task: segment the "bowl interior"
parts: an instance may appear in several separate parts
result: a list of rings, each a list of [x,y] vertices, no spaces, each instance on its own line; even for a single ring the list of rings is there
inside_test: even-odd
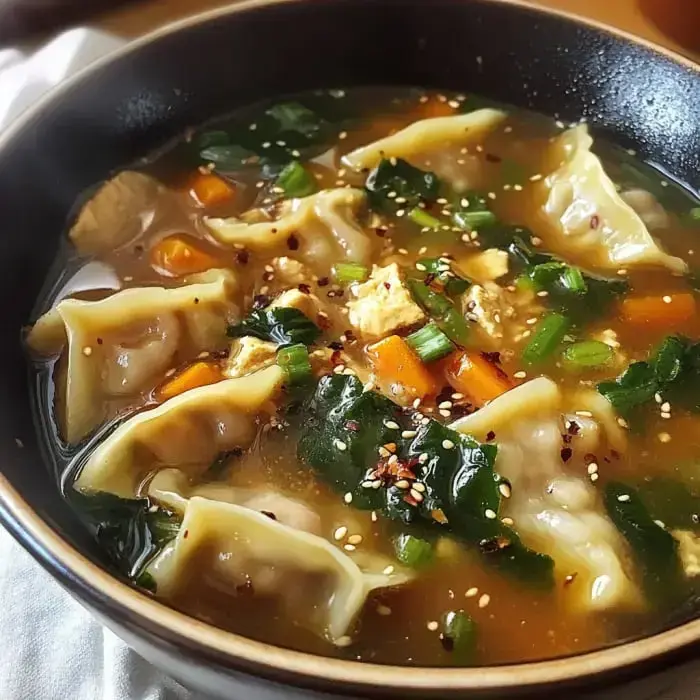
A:
[[[700,188],[700,74],[694,66],[596,27],[575,22],[513,2],[493,0],[279,0],[275,2],[251,0],[139,42],[57,91],[0,140],[0,265],[0,297],[4,300],[0,339],[4,360],[0,365],[0,448],[3,476],[47,524],[92,559],[99,562],[98,552],[58,493],[51,469],[36,437],[19,329],[29,321],[73,204],[83,190],[118,168],[129,164],[191,126],[260,98],[318,87],[361,85],[418,85],[472,92],[569,120],[583,117],[619,144],[635,150],[693,188]],[[95,595],[86,583],[50,556],[45,543],[28,534],[0,489],[0,514],[38,558],[83,598]],[[99,604],[113,613],[115,604],[107,598]]]

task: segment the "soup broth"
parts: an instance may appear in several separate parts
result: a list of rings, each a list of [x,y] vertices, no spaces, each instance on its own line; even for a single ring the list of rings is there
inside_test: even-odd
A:
[[[27,332],[27,346],[36,369],[40,427],[61,470],[61,489],[103,547],[106,565],[149,595],[207,622],[256,639],[321,655],[381,663],[447,666],[529,661],[582,652],[646,634],[694,615],[700,560],[700,500],[696,476],[700,447],[700,328],[693,268],[700,207],[694,196],[628,151],[590,138],[586,124],[570,125],[466,95],[411,89],[371,88],[306,93],[242,110],[198,129],[92,192],[74,221],[42,314]]]

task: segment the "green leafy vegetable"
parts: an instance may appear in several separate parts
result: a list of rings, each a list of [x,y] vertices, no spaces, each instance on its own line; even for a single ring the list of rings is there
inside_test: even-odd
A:
[[[556,351],[570,327],[571,323],[567,317],[555,312],[551,312],[541,318],[534,330],[533,334],[522,355],[524,362],[531,365],[538,364],[550,357]]]
[[[610,482],[605,486],[604,501],[608,515],[629,544],[641,573],[645,591],[654,603],[668,605],[678,598],[683,577],[676,540],[665,530],[654,522],[636,490],[619,482]]]
[[[461,196],[459,200],[459,206],[455,208],[452,217],[454,224],[458,227],[466,231],[489,229],[497,224],[498,220],[494,213],[489,210],[486,199],[477,193],[472,192]]]
[[[230,325],[227,330],[227,335],[233,338],[251,336],[275,343],[280,347],[298,344],[309,345],[313,344],[321,334],[320,328],[298,309],[283,307],[253,310],[244,320],[235,325]]]
[[[356,263],[349,262],[347,263],[337,263],[334,267],[334,275],[337,282],[341,284],[346,284],[365,281],[370,276],[370,271],[366,266]]]
[[[497,448],[492,444],[481,444],[434,421],[419,427],[412,438],[402,438],[402,429],[406,428],[406,419],[400,408],[385,397],[371,391],[363,392],[363,384],[354,376],[334,375],[321,378],[314,395],[307,404],[298,447],[299,458],[314,469],[320,477],[345,496],[346,501],[359,508],[380,511],[391,520],[428,529],[444,527],[456,537],[478,548],[488,563],[529,583],[540,585],[552,585],[553,560],[526,548],[515,533],[497,518],[500,503],[499,476],[493,471]],[[404,472],[412,473],[423,489],[416,498],[409,488],[401,486]],[[380,448],[391,443],[395,444],[396,470],[393,476],[386,456],[381,455]],[[439,526],[433,515],[437,510],[444,514],[447,524]]]
[[[454,346],[447,336],[440,329],[435,322],[430,322],[422,328],[406,337],[406,341],[425,364],[442,358],[449,354],[454,350]]]
[[[202,159],[212,163],[224,170],[238,170],[254,162],[259,162],[256,153],[241,146],[233,144],[223,144],[221,145],[212,145],[202,150],[200,154]]]
[[[309,172],[297,161],[291,161],[280,173],[276,182],[276,186],[282,189],[286,197],[295,197],[300,198],[313,194],[317,189],[316,181],[313,175]]]
[[[450,652],[463,664],[473,663],[476,652],[478,636],[478,628],[476,622],[463,610],[447,612],[443,619],[441,638],[443,647]]]
[[[672,478],[659,476],[648,479],[638,484],[636,488],[653,519],[662,521],[669,530],[680,529],[698,532],[700,528],[700,497],[685,484]]]
[[[593,368],[600,368],[610,363],[614,355],[613,349],[605,343],[595,340],[589,340],[570,344],[561,355],[565,365],[575,370]]]
[[[415,301],[435,320],[442,331],[457,345],[464,346],[468,343],[469,335],[469,328],[462,314],[447,297],[432,290],[425,280],[408,279],[407,285]]]
[[[308,381],[312,376],[312,368],[307,347],[303,344],[297,344],[279,348],[277,355],[277,364],[284,370],[288,382],[292,385],[299,385]]]
[[[298,102],[286,102],[274,105],[268,109],[266,113],[277,121],[282,132],[297,132],[305,136],[310,137],[316,135],[324,124],[324,121],[314,112]]]
[[[423,208],[416,206],[408,213],[408,217],[415,223],[422,228],[437,229],[442,225],[441,221],[429,213]]]
[[[403,564],[412,568],[417,569],[423,568],[432,562],[434,555],[433,546],[430,541],[408,534],[404,534],[397,537],[394,541],[394,547],[397,560]]]
[[[450,296],[457,296],[465,292],[471,285],[470,281],[458,274],[455,270],[451,261],[447,258],[421,258],[416,263],[416,270],[421,279],[429,285],[434,286],[439,286],[444,292]]]
[[[365,184],[371,206],[375,209],[391,212],[401,209],[414,209],[422,203],[428,203],[434,201],[439,195],[439,180],[434,173],[420,170],[401,158],[391,159],[382,159],[379,164],[369,175]]]

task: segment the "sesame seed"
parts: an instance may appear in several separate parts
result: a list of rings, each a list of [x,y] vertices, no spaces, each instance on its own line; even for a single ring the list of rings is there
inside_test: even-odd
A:
[[[384,458],[388,458],[391,454],[385,447],[381,446],[378,449],[378,451],[379,455]]]
[[[407,489],[411,486],[409,481],[405,479],[401,479],[395,483],[395,486],[400,489]]]
[[[619,496],[618,495],[617,500],[620,502],[629,502],[630,500],[630,495],[628,494],[623,494]]]
[[[427,269],[427,268],[424,264],[420,263],[416,263],[415,266],[416,269],[420,271],[426,271]]]
[[[372,523],[373,522],[377,522],[378,520],[378,516],[376,512],[377,511],[372,511],[371,516]]]
[[[529,180],[533,182],[535,182],[540,180],[543,178],[542,174],[538,174],[540,173],[530,176]]]
[[[665,402],[660,406],[660,410],[664,412],[670,412],[671,408],[671,406],[669,402]]]
[[[384,424],[386,428],[394,430],[398,430],[400,426],[394,421],[385,421]]]
[[[343,140],[347,138],[347,134],[348,135],[346,131],[342,131],[338,134],[338,138],[341,140]]]
[[[350,504],[352,502],[353,498],[352,494],[351,492],[347,492],[346,494],[345,492],[343,499],[346,504]]]
[[[657,435],[659,436],[658,437],[659,441],[663,443],[667,443],[671,441],[671,435],[666,432],[662,432]]]
[[[625,419],[621,417],[617,417],[617,423],[621,426],[619,427],[627,428],[630,426],[629,425]]]
[[[380,488],[382,483],[380,479],[379,479],[372,481],[372,488],[376,490]]]
[[[385,605],[381,604],[379,604],[376,609],[377,613],[382,616],[387,616],[391,615],[392,611],[391,608]]]
[[[402,438],[412,438],[416,436],[417,435],[417,431],[413,430],[403,430],[401,434]]]
[[[664,522],[660,520],[654,520],[655,524],[661,528],[664,529],[666,527]]]
[[[599,477],[599,475],[597,472],[590,475],[590,480],[593,482],[597,481]]]
[[[439,625],[437,621],[429,621],[427,624],[427,629],[430,631],[435,631],[438,629]]]
[[[514,373],[513,377],[517,379],[522,379],[526,378],[527,374],[525,371],[519,371],[515,373]]]
[[[598,465],[596,462],[592,462],[588,464],[587,471],[589,475],[591,475],[595,474],[598,470]]]
[[[478,594],[478,590],[480,590],[476,587],[470,587],[465,593],[465,597],[469,598],[474,597]]]
[[[389,565],[381,572],[385,575],[389,576],[389,575],[393,574],[394,570],[394,566],[390,565]]]
[[[375,483],[371,480],[366,480],[361,483],[362,488],[373,488],[373,483]]]
[[[395,213],[395,215],[399,218],[404,216],[405,214],[405,210],[403,209],[398,209]]]
[[[88,357],[92,354],[93,351],[91,346],[85,346],[82,351],[85,356]]]
[[[419,463],[424,464],[428,461],[429,457],[430,456],[426,453],[421,453],[418,458]]]
[[[422,494],[414,489],[412,488],[409,495],[418,503],[422,502],[424,498]]]
[[[670,419],[671,417],[671,413],[669,412],[663,412],[663,410],[660,414],[660,417],[663,419]]]
[[[514,520],[512,518],[508,517],[505,517],[501,519],[501,522],[505,525],[511,526],[514,524]]]
[[[453,449],[455,446],[454,442],[448,439],[446,439],[442,441],[442,447],[445,449]]]
[[[420,406],[421,400],[420,398],[416,398],[413,402],[413,408],[416,409]]]
[[[542,245],[542,239],[536,236],[532,236],[530,239],[531,244],[536,247]]]
[[[668,295],[664,295],[662,298],[662,301],[667,304],[670,304],[672,301],[672,297]]]
[[[461,393],[456,392],[458,393],[453,393],[451,396],[453,400],[460,400],[464,398],[464,395]]]
[[[593,414],[589,411],[581,410],[575,412],[577,416],[592,418]]]
[[[488,594],[484,593],[479,599],[478,604],[479,608],[484,608],[488,606],[490,602],[490,597]]]
[[[342,648],[350,646],[352,643],[352,639],[348,635],[344,635],[335,640],[335,645]]]
[[[497,515],[496,512],[491,509],[486,509],[484,513],[485,517],[488,519],[496,519]]]
[[[356,550],[356,546],[352,544],[345,544],[343,547],[345,551],[351,552]]]
[[[348,531],[347,527],[343,526],[339,526],[334,532],[333,536],[336,541],[341,541],[346,535]]]
[[[510,498],[512,493],[510,485],[504,482],[503,482],[499,484],[499,491],[504,498]]]
[[[495,200],[497,196],[495,192],[489,192],[487,195],[489,199],[494,200]]]
[[[334,444],[337,449],[341,451],[346,451],[347,449],[347,444],[339,439],[334,439]]]
[[[362,535],[358,534],[354,534],[348,537],[348,543],[354,545],[359,545],[363,540],[363,539]]]
[[[443,409],[439,409],[439,414],[443,417],[448,418],[451,416],[451,412],[449,410]]]
[[[426,491],[426,487],[423,483],[419,482],[415,482],[413,485],[413,489],[421,493],[423,493]]]
[[[448,409],[452,408],[452,404],[453,405],[451,401],[442,401],[438,406],[439,409]]]

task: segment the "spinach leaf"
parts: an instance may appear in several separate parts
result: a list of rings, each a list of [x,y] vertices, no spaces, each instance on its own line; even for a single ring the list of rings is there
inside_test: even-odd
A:
[[[74,490],[69,497],[101,548],[105,552],[110,563],[119,572],[130,577],[134,576],[146,561],[167,542],[176,536],[180,523],[176,516],[162,509],[151,511],[149,499],[124,499],[106,492],[99,492],[88,495]]]
[[[608,399],[618,413],[624,416],[629,416],[634,409],[651,401],[658,390],[658,384],[653,367],[648,362],[633,362],[615,381],[605,381],[598,384],[598,391]]]
[[[672,535],[655,523],[636,490],[620,482],[611,482],[606,485],[604,495],[604,503],[609,516],[617,528],[630,545],[635,561],[641,572],[644,588],[649,597],[654,603],[666,606],[678,600],[682,590],[683,574],[678,552],[678,544]]]
[[[206,161],[214,164],[223,170],[228,171],[238,170],[250,164],[253,160],[258,161],[256,153],[241,146],[234,144],[221,144],[208,146],[200,152],[201,158]]]
[[[227,335],[232,338],[251,336],[276,343],[280,348],[296,344],[312,345],[321,334],[321,329],[299,310],[291,307],[279,307],[271,309],[255,309],[240,323],[228,326]]]
[[[501,498],[499,488],[501,480],[494,470],[497,449],[495,445],[481,444],[433,420],[415,430],[397,405],[378,393],[363,391],[363,384],[354,376],[334,375],[321,378],[314,395],[307,404],[298,450],[298,457],[357,508],[381,511],[389,519],[428,530],[443,527],[461,540],[480,549],[486,561],[506,572],[532,584],[552,585],[553,560],[526,548],[514,532],[497,518]],[[424,490],[416,499],[409,488],[401,488],[401,482],[414,481],[424,484]],[[381,451],[388,445],[394,450],[391,457]],[[435,516],[438,510],[445,522],[440,526]],[[410,427],[411,438],[402,438],[402,432]]]
[[[325,126],[325,121],[314,112],[298,102],[293,101],[291,102],[279,103],[269,108],[265,113],[277,121],[281,132],[296,132],[308,137],[315,136]]]
[[[439,180],[433,172],[423,171],[413,166],[401,158],[381,159],[379,164],[368,176],[365,185],[371,207],[382,211],[393,212],[399,209],[411,209],[422,203],[430,203],[439,197]],[[401,200],[399,204],[395,203],[397,198]]]
[[[680,481],[667,477],[654,477],[640,483],[636,487],[641,498],[654,519],[662,521],[668,529],[679,529],[696,531],[700,530],[700,497]]]

